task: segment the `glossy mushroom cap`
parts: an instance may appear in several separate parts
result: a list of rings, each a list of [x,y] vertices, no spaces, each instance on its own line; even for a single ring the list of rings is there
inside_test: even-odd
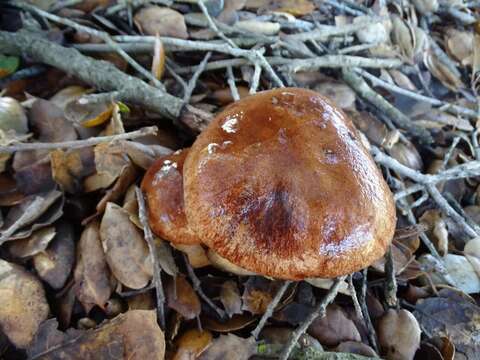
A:
[[[185,211],[189,226],[207,246],[232,263],[255,273],[278,278],[297,280],[312,277],[330,278],[353,272],[368,266],[384,254],[393,236],[396,220],[393,196],[370,155],[361,143],[355,128],[343,112],[319,94],[305,89],[285,88],[259,93],[236,102],[219,114],[199,136],[191,148],[184,165],[184,191]]]
[[[148,212],[149,222],[153,232],[160,237],[173,243],[191,245],[200,243],[200,239],[192,232],[188,226],[184,211],[183,180],[182,174],[184,162],[189,150],[185,149],[160,158],[149,168],[142,181],[141,188],[145,195],[148,208]]]

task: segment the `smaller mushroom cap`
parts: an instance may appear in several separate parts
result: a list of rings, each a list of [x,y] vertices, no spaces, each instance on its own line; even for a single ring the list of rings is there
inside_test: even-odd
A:
[[[187,223],[184,211],[183,178],[182,174],[184,162],[189,150],[184,149],[160,158],[149,168],[142,181],[141,188],[145,195],[148,208],[148,212],[149,222],[153,232],[160,237],[173,243],[184,244],[189,245],[201,243],[200,239],[192,232]]]
[[[356,130],[345,114],[327,99],[310,90],[291,88],[285,88],[258,93],[235,102],[218,115],[198,137],[185,160],[184,179],[185,211],[189,226],[208,247],[230,262],[244,269],[270,277],[296,280],[312,277],[330,278],[356,271],[368,266],[384,254],[393,237],[396,220],[393,196],[370,155],[360,141]]]

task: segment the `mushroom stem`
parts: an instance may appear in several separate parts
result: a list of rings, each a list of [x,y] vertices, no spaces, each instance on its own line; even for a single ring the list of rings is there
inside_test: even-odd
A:
[[[294,348],[297,343],[299,339],[306,331],[315,319],[324,317],[326,312],[326,308],[335,298],[342,283],[347,276],[343,276],[335,279],[330,289],[323,299],[316,306],[314,310],[306,319],[293,333],[289,341],[282,352],[279,358],[281,360],[288,360],[290,354]]]
[[[279,303],[292,281],[285,281],[279,289],[272,300],[269,304],[266,310],[255,329],[250,334],[256,339],[263,328],[267,321],[272,315],[275,309]]]

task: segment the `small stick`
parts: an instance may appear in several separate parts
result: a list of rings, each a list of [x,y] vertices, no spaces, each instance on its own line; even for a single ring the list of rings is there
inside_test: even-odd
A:
[[[292,281],[284,281],[281,287],[279,288],[271,302],[269,304],[265,312],[262,316],[259,322],[256,327],[250,334],[256,339],[265,325],[267,321],[272,315],[275,309],[280,302],[282,298]]]
[[[257,91],[261,74],[261,66],[257,63],[256,62],[254,69],[254,73],[252,77],[249,92],[249,94],[255,94]]]
[[[158,88],[165,91],[163,84],[151,73],[144,68],[139,64],[112,39],[108,33],[87,27],[88,26],[81,25],[71,20],[63,18],[40,9],[34,6],[20,2],[15,2],[15,5],[25,10],[32,11],[39,15],[52,21],[58,23],[71,27],[79,31],[93,35],[102,39],[109,45],[126,61],[136,70],[151,81]]]
[[[205,17],[206,18],[210,28],[223,40],[231,46],[231,47],[236,48],[237,46],[234,42],[227,37],[225,35],[217,26],[211,17],[204,3],[204,0],[198,0],[197,3]]]
[[[188,103],[193,92],[196,86],[197,81],[201,74],[204,70],[207,64],[209,59],[211,56],[211,52],[208,52],[205,56],[202,61],[198,66],[195,72],[188,83],[187,87],[186,87],[183,99],[184,103]]]
[[[366,268],[362,271],[363,275],[362,284],[360,293],[359,298],[360,305],[364,316],[365,322],[367,329],[369,340],[373,347],[378,351],[378,344],[375,329],[371,320],[368,310],[366,302],[367,290],[367,282],[368,268]]]
[[[232,68],[233,67],[229,66],[227,68],[227,79],[228,85],[229,85],[233,100],[236,101],[240,100],[240,96],[237,88],[235,82],[235,80]]]
[[[314,310],[305,320],[293,333],[287,344],[283,350],[279,358],[281,360],[288,360],[290,354],[294,348],[300,338],[306,331],[315,319],[324,317],[326,312],[326,308],[335,298],[341,285],[345,278],[345,276],[335,279],[330,289],[323,299],[317,304]]]
[[[78,140],[62,142],[44,143],[40,142],[28,143],[19,143],[14,145],[0,146],[0,153],[13,153],[18,151],[41,150],[52,150],[66,148],[73,149],[82,148],[95,145],[106,142],[110,142],[131,139],[142,137],[152,134],[157,134],[158,129],[155,125],[150,127],[145,127],[135,131],[115,135],[94,137],[82,140]]]
[[[144,236],[147,243],[152,258],[153,268],[153,282],[156,291],[157,309],[157,317],[162,329],[165,329],[165,317],[164,308],[165,296],[161,276],[161,272],[159,264],[158,257],[154,242],[153,236],[148,221],[145,202],[142,191],[137,186],[135,189],[139,210],[139,216],[140,222],[144,230]]]
[[[395,275],[395,271],[392,253],[392,246],[390,245],[388,250],[385,256],[385,271],[386,277],[384,289],[385,298],[386,302],[389,307],[398,307],[398,301],[396,293],[397,293],[397,283]]]
[[[223,319],[225,316],[225,312],[216,305],[213,302],[203,291],[201,288],[201,283],[188,260],[188,258],[184,253],[183,255],[184,259],[188,273],[193,285],[194,289],[203,300],[217,313],[219,317]]]
[[[348,277],[348,288],[351,295],[352,301],[354,305],[355,311],[360,320],[362,320],[367,328],[368,330],[368,325],[364,315],[363,316],[362,308],[360,304],[358,299],[357,294],[355,287],[353,283],[353,276],[351,273]],[[375,333],[371,331],[368,331],[368,335],[369,341],[372,346],[377,353],[379,353],[379,351]]]

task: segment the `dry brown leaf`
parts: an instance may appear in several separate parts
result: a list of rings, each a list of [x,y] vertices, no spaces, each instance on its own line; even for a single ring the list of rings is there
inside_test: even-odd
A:
[[[28,350],[29,357],[36,357],[43,353],[47,354],[40,357],[44,360],[63,359],[104,359],[108,360],[119,359],[142,360],[148,359],[157,360],[164,360],[165,344],[164,335],[156,321],[155,311],[133,310],[120,315],[113,319],[103,323],[96,330],[83,330],[70,329],[63,333],[57,329],[58,323],[54,318],[43,323],[33,345]]]
[[[165,155],[171,154],[174,151],[164,146],[158,145],[146,145],[139,142],[129,141],[123,141],[119,144],[126,153],[127,153],[132,162],[136,165],[145,170],[149,168],[152,163],[158,158]]]
[[[200,315],[201,309],[201,304],[199,298],[190,284],[185,278],[186,277],[180,275],[175,278],[169,280],[166,291],[167,305],[178,312],[186,319],[192,319]]]
[[[220,299],[229,317],[235,314],[241,314],[242,312],[241,307],[242,309],[242,302],[236,281],[228,280],[223,283],[220,293]]]
[[[391,33],[392,40],[399,48],[402,54],[407,61],[413,62],[415,45],[415,35],[410,25],[399,16],[393,13],[390,17],[392,22],[392,35]]]
[[[39,326],[47,317],[49,313],[49,308],[41,282],[31,274],[18,265],[0,259],[0,304],[0,327],[2,331],[16,347],[23,348],[27,347],[32,340],[37,331]]]
[[[72,269],[75,257],[74,250],[74,230],[72,224],[65,222],[60,222],[55,226],[56,232],[55,238],[50,243],[46,251],[36,254],[33,258],[33,264],[36,271],[40,278],[47,283],[54,289],[59,289],[63,287]]]
[[[169,275],[173,277],[176,277],[179,271],[174,259],[171,247],[167,244],[169,243],[157,237],[154,237],[155,248],[157,253],[157,258],[159,262],[160,267]]]
[[[130,221],[128,212],[123,209],[119,206],[113,203],[107,203],[100,227],[100,235],[107,262],[113,274],[121,283],[130,288],[135,289],[139,289],[145,287],[152,277],[152,264],[147,245],[141,233],[135,225]]]
[[[110,272],[107,265],[100,238],[99,229],[99,224],[96,222],[90,222],[83,231],[77,246],[77,261],[74,274],[76,294],[78,299],[85,309],[87,314],[94,305],[98,305],[102,309],[112,293],[112,283],[110,277]]]
[[[326,310],[326,314],[323,318],[317,319],[312,323],[308,329],[308,333],[319,341],[322,345],[331,346],[335,346],[344,341],[361,341],[361,337],[359,332],[353,321],[347,317],[342,308],[336,305],[329,305]]]
[[[107,188],[112,185],[115,180],[119,177],[126,167],[130,165],[131,163],[127,155],[120,146],[113,146],[107,143],[96,145],[94,151],[95,157],[96,173],[86,178],[84,182],[85,191],[90,192],[101,189]]]
[[[480,350],[480,341],[476,335],[480,330],[480,325],[478,321],[480,317],[480,307],[475,304],[475,302],[448,289],[443,289],[439,291],[438,297],[432,297],[418,301],[414,314],[425,331],[438,337],[447,337],[454,346],[457,353],[458,358],[473,359],[477,357]]]
[[[187,29],[183,15],[175,10],[164,7],[154,6],[149,6],[143,8],[135,14],[134,19],[135,23],[142,33],[154,36],[156,35],[174,37],[184,39],[188,39],[188,34]]]
[[[9,240],[29,237],[32,231],[50,224],[59,218],[62,214],[62,209],[58,210],[54,205],[59,202],[63,207],[63,197],[61,192],[57,191],[50,192],[27,197],[20,204],[15,206],[10,209],[6,218],[1,232],[0,243]],[[29,229],[24,228],[31,225]]]
[[[395,69],[392,69],[388,71],[392,77],[394,81],[399,87],[415,92],[419,91],[418,90],[414,84],[407,75],[400,71]]]
[[[378,21],[374,16],[358,16],[353,19],[353,24],[359,24],[364,23],[367,25],[356,31],[356,35],[360,42],[364,43],[373,44],[378,44],[388,42],[389,38],[389,34],[387,28],[383,22]]]
[[[198,359],[201,360],[225,360],[223,359],[248,360],[253,355],[255,354],[256,348],[256,340],[252,337],[245,339],[232,334],[223,335],[213,340],[212,344],[207,349]]]
[[[414,316],[409,311],[402,309],[398,310],[390,309],[381,317],[378,323],[378,336],[379,344],[382,350],[382,354],[389,360],[412,360],[417,350],[420,346],[421,330],[418,322]]]
[[[139,294],[137,294],[127,298],[128,308],[130,310],[152,310],[156,309],[156,305],[151,291],[146,291],[148,292],[143,292]]]
[[[244,291],[242,295],[242,310],[246,310],[254,314],[263,314],[275,295],[281,284],[279,281],[272,281],[260,276],[251,276],[244,285]]]
[[[132,183],[134,183],[137,178],[138,173],[133,165],[130,164],[123,168],[115,183],[111,188],[107,190],[105,194],[102,198],[97,205],[96,209],[98,214],[101,214],[105,209],[106,204],[109,202],[114,202],[120,199],[125,193]]]
[[[110,119],[113,111],[114,105],[113,101],[109,98],[96,99],[96,101],[92,101],[86,100],[88,97],[77,96],[65,104],[65,116],[70,122],[80,124],[85,127],[94,127],[105,123]]]
[[[44,251],[48,246],[50,242],[55,236],[56,232],[54,226],[49,226],[38,230],[34,232],[30,236],[25,239],[20,239],[13,242],[10,242],[10,246],[8,248],[11,255],[15,257],[22,258],[30,257]]]
[[[156,79],[161,80],[162,77],[165,69],[165,64],[166,56],[164,47],[162,42],[158,34],[156,34],[154,46],[154,54],[152,62],[152,70],[151,70],[153,75]]]
[[[347,109],[354,108],[354,105],[356,98],[355,92],[349,86],[344,83],[332,81],[323,82],[315,86],[314,90],[327,97],[333,101],[336,105],[343,109]]]
[[[50,161],[53,179],[59,184],[62,189],[70,193],[74,193],[80,190],[82,185],[81,181],[83,177],[90,175],[95,171],[94,162],[94,157],[93,148],[87,146],[86,148],[64,151],[60,149],[55,150],[50,153]]]
[[[458,61],[464,66],[472,65],[473,55],[474,36],[473,32],[461,31],[454,28],[447,28],[445,35],[445,44],[447,52],[450,56],[454,58]]]
[[[41,99],[37,99],[33,104],[30,113],[30,121],[31,125],[38,135],[37,137],[40,142],[56,142],[76,140],[78,137],[75,129],[72,123],[65,118],[63,110],[57,107],[53,102]]]
[[[193,360],[197,358],[210,345],[213,339],[212,333],[207,330],[203,331],[199,331],[198,329],[190,329],[184,333],[176,340],[176,344],[177,350],[172,360]]]
[[[439,80],[444,86],[451,90],[455,92],[464,87],[464,85],[460,77],[460,74],[456,68],[454,69],[449,66],[440,59],[434,52],[431,48],[426,52],[424,59],[424,64],[433,76]]]
[[[19,191],[26,195],[36,194],[42,192],[47,192],[55,189],[56,184],[52,177],[50,165],[48,159],[48,155],[46,154],[37,161],[36,154],[41,151],[34,152],[26,151],[24,152],[17,152],[14,156],[12,166],[15,170],[14,177]],[[23,159],[27,159],[28,163],[19,168],[16,167],[16,160],[21,158],[23,154]],[[34,157],[29,157],[28,153],[33,156]]]

